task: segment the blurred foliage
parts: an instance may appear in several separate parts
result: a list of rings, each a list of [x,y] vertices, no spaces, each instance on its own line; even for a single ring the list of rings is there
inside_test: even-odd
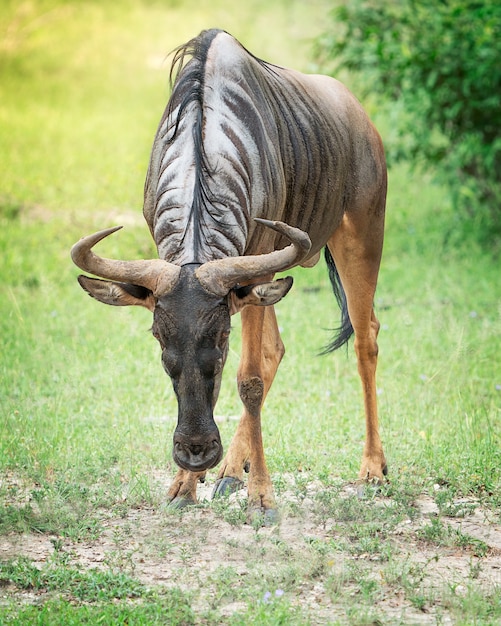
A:
[[[169,52],[204,29],[216,26],[229,31],[258,56],[276,63],[304,69],[312,39],[320,32],[331,4],[329,0],[248,0],[236,8],[226,0],[53,0],[0,0],[0,218],[49,219],[56,213],[69,223],[82,222],[82,232],[106,222],[143,225],[141,212],[144,180],[154,135],[168,98]]]
[[[501,3],[495,0],[356,0],[334,10],[332,14],[335,21],[331,30],[318,40],[318,55],[322,62],[333,61],[335,73],[343,69],[360,74],[366,94],[381,94],[388,99],[397,128],[396,144],[388,147],[390,160],[403,158],[432,169],[449,188],[457,210],[458,222],[455,226],[456,233],[462,236],[469,232],[499,252],[501,244]]]

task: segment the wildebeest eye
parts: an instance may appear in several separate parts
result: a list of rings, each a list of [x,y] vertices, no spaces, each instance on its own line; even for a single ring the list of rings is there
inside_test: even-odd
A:
[[[159,342],[161,349],[164,350],[165,348],[165,344],[160,335],[158,334],[154,334],[155,339]]]
[[[180,361],[178,352],[175,349],[167,347],[162,349],[162,361],[164,368],[168,374],[172,377],[176,377],[180,372]]]
[[[162,350],[164,350],[165,349],[167,345],[167,341],[168,337],[166,337],[159,332],[154,326],[151,330],[153,336],[159,343]]]
[[[199,361],[200,367],[204,375],[212,377],[216,375],[222,370],[222,354],[220,348],[203,348],[199,354]]]
[[[223,361],[222,357],[216,360],[214,368],[214,376],[216,376],[222,371],[223,367]]]

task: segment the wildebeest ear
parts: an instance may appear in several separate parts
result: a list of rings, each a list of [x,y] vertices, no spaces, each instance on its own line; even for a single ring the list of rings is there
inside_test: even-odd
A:
[[[125,283],[112,282],[80,275],[78,281],[82,288],[89,293],[89,295],[103,303],[116,306],[122,306],[137,305],[145,307],[153,312],[156,301],[151,291],[143,287],[131,284]]]
[[[255,284],[235,288],[230,292],[231,300],[230,314],[238,312],[244,307],[249,305],[262,306],[272,305],[278,302],[288,293],[292,286],[293,282],[293,278],[289,276],[265,283]]]

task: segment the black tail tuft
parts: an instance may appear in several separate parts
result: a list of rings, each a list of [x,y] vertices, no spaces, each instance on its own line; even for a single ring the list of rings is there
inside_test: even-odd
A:
[[[341,310],[341,325],[335,330],[336,334],[334,338],[324,349],[320,354],[326,354],[336,350],[348,342],[354,331],[349,317],[346,297],[338,272],[331,254],[327,246],[324,248],[325,258],[329,273],[329,277],[336,300]]]

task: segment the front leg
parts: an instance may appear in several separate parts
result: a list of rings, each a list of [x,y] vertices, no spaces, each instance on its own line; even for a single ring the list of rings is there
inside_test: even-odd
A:
[[[177,473],[168,491],[169,506],[173,508],[182,508],[186,506],[196,504],[197,500],[196,492],[197,488],[197,483],[204,481],[206,472],[192,472],[179,468]]]
[[[276,517],[276,506],[270,477],[265,460],[261,428],[261,421],[260,402],[255,411],[255,402],[262,399],[264,386],[262,381],[259,377],[255,376],[239,381],[239,389],[241,398],[244,404],[244,410],[237,429],[225,458],[220,469],[214,495],[222,495],[238,490],[244,486],[243,477],[244,469],[249,472],[247,489],[248,493],[248,513],[251,520],[261,516],[265,517],[265,522],[274,522]]]
[[[274,523],[277,517],[276,505],[270,477],[265,460],[261,427],[261,408],[271,385],[284,352],[284,348],[279,333],[273,306],[261,307],[250,306],[242,310],[242,354],[237,377],[239,393],[244,406],[243,414],[220,470],[214,495],[219,495],[233,491],[243,486],[243,470],[249,470],[248,487],[248,503],[249,517],[253,519],[264,516],[264,523]]]

